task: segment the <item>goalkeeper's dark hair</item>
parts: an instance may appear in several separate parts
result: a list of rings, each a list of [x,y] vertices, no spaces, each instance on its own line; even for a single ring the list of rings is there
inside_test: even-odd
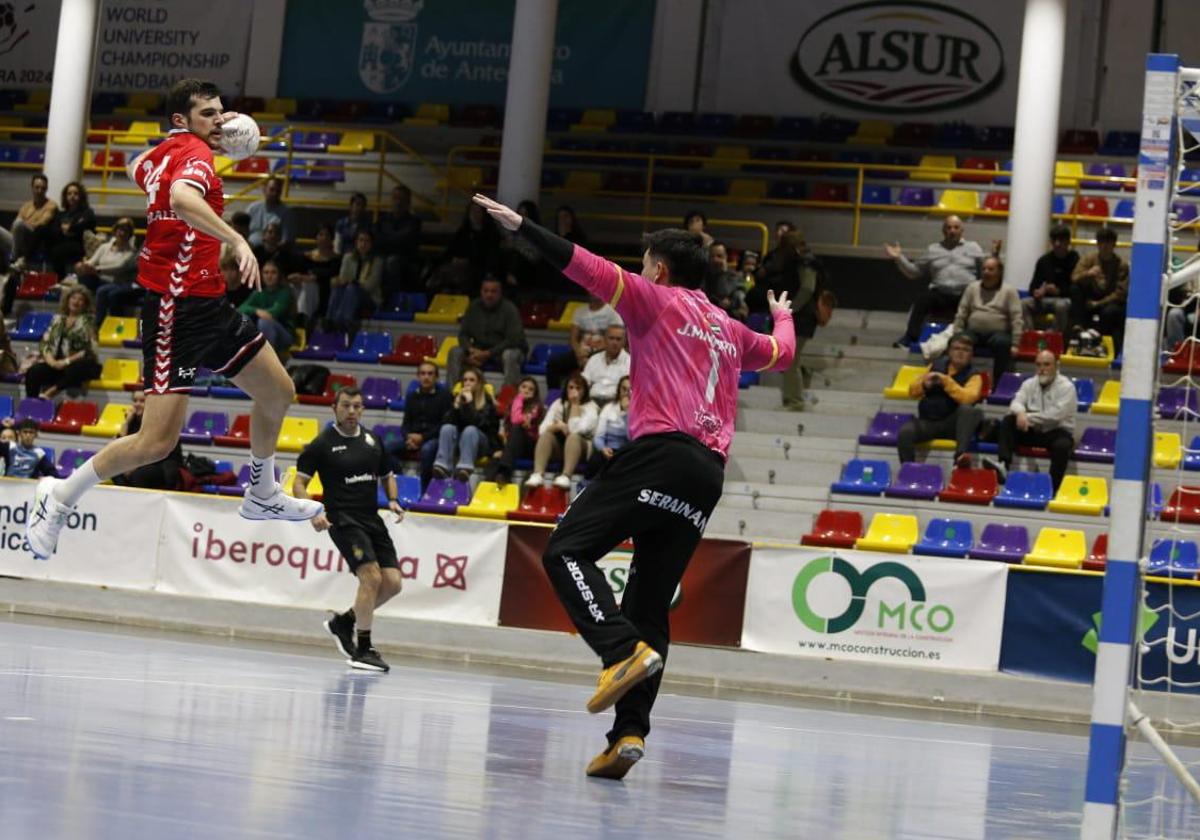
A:
[[[178,113],[186,117],[193,106],[193,99],[209,99],[221,97],[220,90],[214,83],[197,79],[181,79],[172,86],[166,97],[165,104],[166,115],[169,121],[173,114]]]
[[[644,235],[644,246],[653,258],[660,260],[667,266],[669,284],[690,289],[698,289],[703,285],[708,263],[708,249],[700,234],[678,229],[667,228]]]

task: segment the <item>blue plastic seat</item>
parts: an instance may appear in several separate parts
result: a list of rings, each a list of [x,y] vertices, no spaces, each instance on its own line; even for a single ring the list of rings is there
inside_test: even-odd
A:
[[[887,186],[874,184],[866,184],[863,186],[862,199],[862,204],[881,205],[890,205],[892,201],[891,188]]]
[[[31,312],[22,316],[17,326],[10,334],[11,340],[32,341],[40,341],[54,317],[54,312]]]
[[[1094,381],[1088,378],[1079,377],[1073,380],[1077,394],[1077,409],[1079,413],[1087,413],[1092,405],[1095,401],[1096,397],[1095,385]]]
[[[841,478],[830,487],[832,492],[862,495],[880,496],[891,482],[890,462],[880,460],[860,459],[851,459],[843,469]]]
[[[528,357],[523,366],[523,371],[528,374],[542,375],[546,373],[547,365],[550,358],[559,353],[570,349],[569,345],[546,343],[538,343],[532,348]]]
[[[930,521],[921,540],[913,548],[914,553],[945,557],[961,558],[966,556],[973,546],[973,531],[970,521],[937,518]]]
[[[1151,549],[1146,574],[1153,576],[1194,579],[1200,571],[1200,552],[1195,542],[1171,539],[1156,539]]]
[[[1050,476],[1046,473],[1018,472],[1009,473],[1006,482],[1001,491],[993,501],[994,506],[1041,510],[1045,508],[1054,495]]]
[[[349,348],[336,354],[337,361],[372,363],[378,363],[381,356],[388,354],[391,350],[391,334],[386,332],[378,333],[358,332]]]

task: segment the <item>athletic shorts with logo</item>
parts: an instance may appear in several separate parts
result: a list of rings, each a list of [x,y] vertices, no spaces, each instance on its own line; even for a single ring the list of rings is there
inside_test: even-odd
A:
[[[338,513],[326,512],[331,524],[329,532],[334,543],[352,571],[365,563],[375,562],[382,568],[398,568],[397,556],[393,542],[381,518],[374,512],[349,512],[343,511]]]
[[[147,393],[186,393],[193,387],[198,369],[205,368],[225,377],[235,377],[265,344],[265,339],[254,324],[223,297],[173,297],[148,291],[142,307],[143,379]]]

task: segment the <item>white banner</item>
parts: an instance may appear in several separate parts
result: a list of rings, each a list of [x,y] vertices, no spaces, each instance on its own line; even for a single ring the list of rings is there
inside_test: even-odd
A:
[[[160,559],[159,590],[170,593],[258,603],[344,610],[353,603],[357,582],[327,533],[316,533],[308,523],[257,522],[242,519],[237,513],[238,499],[169,493],[165,498],[164,537]],[[404,591],[379,612],[383,615],[485,625],[497,625],[507,540],[507,523],[495,522],[410,514],[398,525],[388,513],[384,518],[397,550]]]
[[[939,559],[877,553],[812,549],[754,549],[750,565],[742,646],[749,650],[833,659],[851,659],[926,667],[995,671],[998,666],[1006,592],[1007,564],[978,561]]]

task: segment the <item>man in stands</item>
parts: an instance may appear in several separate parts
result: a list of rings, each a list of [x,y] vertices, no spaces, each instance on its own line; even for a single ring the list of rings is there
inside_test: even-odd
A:
[[[248,238],[251,245],[258,245],[262,242],[263,232],[269,222],[274,221],[280,224],[282,242],[293,242],[296,229],[293,210],[282,201],[283,181],[276,176],[271,176],[263,184],[263,198],[250,204],[246,211],[250,218],[250,234]]]
[[[709,267],[705,282],[705,289],[710,301],[721,308],[732,317],[743,322],[747,319],[749,312],[746,302],[746,294],[745,275],[739,272],[730,270],[728,263],[728,248],[723,242],[714,242],[709,247]]]
[[[470,303],[460,322],[459,345],[450,350],[447,367],[448,382],[452,384],[458,381],[464,362],[481,369],[490,362],[495,361],[501,364],[504,374],[504,383],[516,386],[521,376],[521,369],[528,347],[520,314],[515,304],[503,298],[502,285],[499,279],[489,274],[480,285],[480,296]]]
[[[262,265],[269,260],[276,263],[280,270],[281,276],[286,278],[290,274],[299,269],[299,262],[284,238],[282,225],[277,221],[271,220],[263,230],[259,244],[254,246],[253,252],[261,270]]]
[[[411,211],[412,196],[411,191],[405,184],[396,184],[391,192],[392,206],[391,211],[381,214],[376,233],[376,250],[385,257],[385,300],[389,299],[394,291],[408,289],[415,284],[418,271],[418,255],[422,232],[422,220]]]
[[[1088,329],[1096,326],[1102,335],[1112,335],[1117,353],[1121,351],[1126,310],[1126,301],[1129,285],[1129,264],[1115,253],[1117,234],[1112,228],[1102,227],[1095,234],[1097,251],[1080,259],[1071,275],[1072,329]]]
[[[964,291],[953,324],[954,332],[968,332],[975,344],[989,347],[993,358],[993,382],[998,383],[1000,376],[1009,370],[1023,327],[1023,316],[1020,298],[1016,289],[1010,286],[1003,286],[1003,265],[999,257],[990,255],[983,260],[980,280],[972,282]]]
[[[623,326],[609,326],[605,333],[605,346],[604,350],[591,356],[581,373],[589,386],[589,397],[601,407],[616,398],[618,386],[621,380],[629,374],[630,366],[630,355],[625,348],[626,332]]]
[[[603,349],[605,332],[610,325],[624,326],[622,319],[612,306],[594,296],[590,296],[586,306],[577,307],[573,313],[569,350],[551,357],[547,364],[547,386],[551,389],[560,388],[563,380],[573,371],[582,369],[593,354]]]
[[[912,279],[928,279],[929,284],[918,297],[911,310],[905,334],[894,343],[898,347],[907,347],[918,340],[926,318],[932,310],[956,307],[967,285],[979,277],[985,255],[978,243],[963,238],[964,226],[960,217],[953,215],[946,217],[942,227],[943,240],[929,244],[924,253],[914,261],[905,256],[899,243],[887,243],[884,247],[886,253],[905,277]],[[995,241],[992,253],[998,255],[1001,242]]]
[[[974,343],[969,334],[959,333],[951,339],[947,354],[935,360],[928,371],[909,385],[909,395],[920,400],[918,404],[918,417],[905,423],[898,432],[899,459],[903,463],[915,460],[915,444],[939,438],[952,438],[956,441],[955,464],[961,467],[971,467],[969,447],[983,419],[983,413],[977,404],[982,398],[982,377],[972,366]]]
[[[36,445],[39,430],[37,422],[31,418],[25,418],[15,426],[17,439],[14,443],[0,442],[0,451],[5,461],[4,472],[8,477],[23,478],[37,478],[57,475],[57,470],[45,449]]]
[[[1036,263],[1029,287],[1030,296],[1022,301],[1025,329],[1034,329],[1040,316],[1053,314],[1053,329],[1064,333],[1068,332],[1071,304],[1071,277],[1080,258],[1080,254],[1071,247],[1071,231],[1066,225],[1054,225],[1050,232],[1051,250],[1041,256]]]
[[[438,433],[446,415],[452,407],[452,398],[448,388],[441,386],[438,380],[439,369],[433,362],[425,361],[418,366],[417,373],[418,388],[406,396],[401,431],[402,441],[389,447],[389,453],[395,461],[400,461],[418,455],[422,487],[427,486],[432,476],[432,469],[439,442]]]
[[[31,178],[31,198],[20,206],[10,232],[0,227],[0,252],[12,251],[14,259],[13,267],[19,271],[24,270],[27,259],[39,248],[48,245],[53,232],[51,224],[54,220],[59,208],[47,195],[48,181],[44,174],[38,173]]]
[[[1057,359],[1050,350],[1041,350],[1035,358],[1036,375],[1023,382],[998,430],[998,461],[985,458],[982,464],[996,471],[1002,484],[1011,466],[1015,450],[1017,446],[1044,447],[1050,452],[1052,486],[1057,493],[1074,449],[1073,435],[1077,405],[1077,393],[1073,383],[1066,377],[1059,374]]]

